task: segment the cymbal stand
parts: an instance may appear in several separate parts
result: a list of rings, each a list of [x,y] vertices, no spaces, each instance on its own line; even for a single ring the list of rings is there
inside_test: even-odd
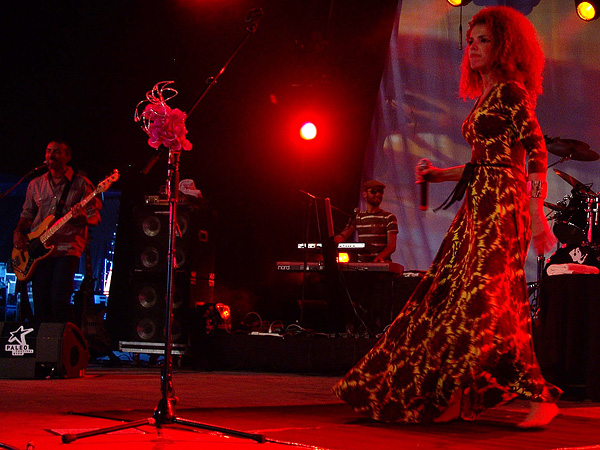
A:
[[[567,155],[567,156],[562,157],[557,161],[547,166],[548,169],[556,165],[564,162],[567,161],[571,160],[571,155]]]
[[[534,322],[538,318],[540,306],[540,301],[541,281],[543,274],[544,263],[545,261],[544,255],[537,255],[537,267],[536,282],[532,283],[529,283],[529,297],[532,297],[530,301],[531,318]]]

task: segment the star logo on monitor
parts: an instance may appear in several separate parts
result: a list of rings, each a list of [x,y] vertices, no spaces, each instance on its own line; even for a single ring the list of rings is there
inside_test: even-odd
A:
[[[19,345],[23,346],[27,345],[25,340],[25,336],[35,330],[32,328],[28,328],[26,329],[21,325],[17,330],[10,332],[10,336],[8,340],[8,344],[15,342]]]

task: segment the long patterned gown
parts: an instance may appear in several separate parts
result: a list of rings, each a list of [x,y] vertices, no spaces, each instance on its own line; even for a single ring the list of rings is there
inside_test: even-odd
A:
[[[533,350],[528,296],[524,268],[530,236],[529,200],[526,193],[526,155],[529,172],[546,172],[547,156],[544,140],[527,92],[521,83],[511,81],[497,84],[463,123],[463,135],[472,148],[473,176],[467,188],[465,199],[452,223],[430,268],[402,311],[378,342],[333,388],[335,393],[359,412],[380,421],[427,422],[437,417],[447,408],[454,393],[461,392],[461,418],[471,420],[486,409],[509,401],[517,397],[538,401],[556,401],[562,392],[543,379]]]

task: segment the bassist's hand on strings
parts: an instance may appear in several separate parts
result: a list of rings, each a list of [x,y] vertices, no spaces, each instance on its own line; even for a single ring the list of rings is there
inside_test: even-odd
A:
[[[82,222],[86,222],[87,220],[87,214],[85,210],[80,204],[75,204],[77,205],[74,205],[71,212],[72,212],[73,219]]]

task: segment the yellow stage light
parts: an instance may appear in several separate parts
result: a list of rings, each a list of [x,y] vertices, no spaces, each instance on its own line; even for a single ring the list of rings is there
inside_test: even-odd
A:
[[[346,263],[350,261],[349,254],[344,252],[338,254],[338,258],[337,259],[339,263]]]
[[[447,1],[451,6],[455,7],[464,6],[471,2],[471,0],[447,0]]]
[[[577,13],[580,18],[585,21],[590,21],[595,20],[599,17],[597,13],[598,7],[597,0],[575,0],[575,4]]]

